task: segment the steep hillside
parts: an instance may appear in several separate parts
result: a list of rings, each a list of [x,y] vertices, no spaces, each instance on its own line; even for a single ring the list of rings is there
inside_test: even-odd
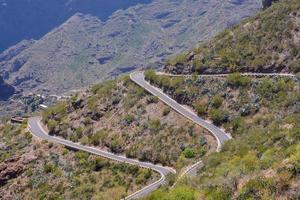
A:
[[[148,161],[174,167],[180,169],[216,149],[216,142],[208,132],[200,127],[193,124],[177,113],[173,111],[130,81],[128,77],[124,77],[116,80],[93,86],[90,90],[80,93],[67,102],[62,102],[55,106],[46,110],[43,114],[43,120],[48,126],[50,134],[58,136],[87,145],[99,147],[118,154],[125,154],[129,157],[137,158],[143,161]]]
[[[2,77],[0,75],[0,101],[2,101],[6,100],[15,93],[15,91],[14,87],[13,87],[9,85],[4,82]]]
[[[196,177],[184,180],[173,189],[169,190],[164,188],[150,195],[147,200],[175,199],[175,196],[180,196],[184,199],[194,200],[198,199],[219,200],[235,199],[239,200],[246,199],[300,199],[300,145],[299,141],[300,131],[300,83],[298,78],[254,78],[244,77],[238,74],[232,74],[226,78],[214,77],[171,77],[154,75],[147,71],[147,79],[162,89],[180,103],[192,106],[199,116],[211,121],[215,124],[222,127],[233,136],[233,139],[227,142],[220,153],[213,153],[204,158],[204,166],[198,173]]]
[[[239,25],[226,30],[207,43],[203,44],[191,51],[177,56],[170,60],[165,67],[165,70],[172,73],[227,73],[236,71],[245,72],[287,72],[296,73],[300,71],[300,1],[296,0],[283,0],[273,4],[274,5],[250,19],[245,21]]]
[[[26,130],[26,124],[20,125],[13,125],[5,122],[0,124],[0,194],[2,200],[21,199],[27,200],[32,199],[63,199],[88,200],[93,199],[118,200],[123,197],[138,190],[143,187],[158,179],[159,175],[149,170],[142,169],[128,165],[115,163],[105,159],[79,151],[75,152],[58,145],[52,143],[42,142],[32,137]]]
[[[94,0],[53,0],[49,1],[39,0],[0,0],[0,29],[1,35],[0,52],[12,45],[13,45],[25,39],[39,39],[54,28],[60,25],[70,17],[76,13],[79,12],[87,14],[92,14],[104,21],[115,11],[119,9],[125,9],[139,3],[150,3],[150,0],[124,0],[120,1]]]
[[[1,74],[5,74],[5,78],[9,83],[26,92],[55,93],[61,93],[75,88],[79,88],[115,75],[133,70],[140,67],[146,66],[150,63],[160,62],[171,55],[187,50],[197,42],[206,40],[225,28],[233,25],[245,18],[254,15],[261,7],[261,0],[234,1],[230,0],[223,1],[215,0],[210,1],[202,0],[183,0],[179,1],[167,0],[156,0],[149,4],[136,6],[123,11],[116,12],[105,22],[100,21],[99,18],[90,15],[76,14],[61,26],[55,29],[26,49],[13,56],[10,52],[15,48],[1,54],[0,67]]]

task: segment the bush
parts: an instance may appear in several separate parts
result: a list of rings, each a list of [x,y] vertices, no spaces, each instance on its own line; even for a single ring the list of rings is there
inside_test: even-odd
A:
[[[54,120],[49,120],[47,124],[49,131],[50,134],[54,132],[56,127],[58,126],[58,122]]]
[[[250,84],[251,80],[249,77],[242,76],[240,73],[235,73],[228,75],[226,79],[227,82],[229,86],[234,87],[245,87]]]
[[[130,125],[134,120],[134,116],[129,114],[128,114],[123,118],[125,119],[123,119],[126,124],[126,125]]]
[[[163,112],[163,116],[167,116],[171,111],[171,108],[169,107],[165,107],[167,108],[164,108]]]
[[[201,74],[206,68],[204,64],[199,60],[194,60],[193,63],[193,71],[199,73],[197,74]]]
[[[219,95],[215,95],[212,99],[212,105],[214,108],[218,108],[222,105],[223,101],[223,98]]]
[[[294,73],[296,73],[300,72],[300,59],[292,63],[289,67]]]
[[[263,199],[267,198],[274,199],[275,195],[276,188],[273,186],[271,181],[269,180],[258,177],[258,178],[250,180],[247,184],[243,187],[241,192],[237,199],[239,200],[248,199]]]
[[[217,125],[221,125],[223,121],[223,115],[221,110],[217,109],[211,109],[209,113],[209,116],[210,118],[213,122],[214,123]]]
[[[163,127],[161,127],[161,123],[159,119],[152,119],[154,120],[150,120],[148,124],[148,129],[149,127],[150,131],[155,132],[161,131],[159,130]]]
[[[159,76],[157,76],[155,71],[153,70],[149,70],[145,71],[145,79],[148,81],[150,81],[150,83],[154,83],[155,82],[156,84],[158,77]]]
[[[45,164],[44,167],[44,172],[47,173],[53,173],[55,170],[55,166],[54,166],[51,164]]]
[[[147,104],[158,103],[159,99],[158,97],[154,96],[149,96],[148,98],[147,96],[146,102],[147,100]]]
[[[184,53],[180,54],[179,54],[172,58],[167,61],[167,64],[170,65],[183,64],[187,61],[186,56],[186,54]]]
[[[195,149],[190,148],[186,148],[183,152],[183,155],[187,158],[192,159],[190,158],[195,158],[196,154],[194,150]]]

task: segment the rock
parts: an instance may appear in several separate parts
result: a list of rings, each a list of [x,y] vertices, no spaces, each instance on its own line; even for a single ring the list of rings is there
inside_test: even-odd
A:
[[[7,148],[5,144],[4,143],[0,143],[0,150],[6,150]]]
[[[28,164],[37,159],[38,158],[34,155],[33,151],[32,153],[26,154],[22,157],[22,162],[24,165]]]
[[[97,113],[93,113],[91,117],[91,119],[95,121],[99,121],[103,116],[103,113],[95,112]]]
[[[72,107],[77,110],[78,109],[80,109],[84,107],[83,102],[85,100],[82,99],[80,99],[74,102],[72,102]]]
[[[8,180],[15,178],[18,176],[24,171],[25,167],[23,163],[21,162],[20,161],[20,157],[13,157],[6,160],[1,164],[0,165],[0,186],[1,186],[6,184]]]

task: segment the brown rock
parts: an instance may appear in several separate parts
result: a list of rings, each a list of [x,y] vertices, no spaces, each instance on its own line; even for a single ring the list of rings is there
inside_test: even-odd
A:
[[[0,186],[6,184],[8,180],[15,178],[18,176],[23,172],[25,168],[24,164],[19,160],[21,160],[20,157],[13,157],[4,161],[3,164],[0,164]]]

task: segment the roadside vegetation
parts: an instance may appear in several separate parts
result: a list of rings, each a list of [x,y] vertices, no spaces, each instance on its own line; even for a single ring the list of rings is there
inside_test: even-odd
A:
[[[194,162],[202,157],[216,148],[216,143],[211,135],[205,130],[189,121],[162,103],[158,101],[158,98],[152,96],[147,93],[140,87],[131,82],[128,76],[113,80],[92,87],[92,88],[75,96],[69,102],[61,102],[55,106],[48,109],[43,113],[43,120],[47,124],[50,134],[62,137],[75,142],[79,142],[85,145],[94,146],[105,149],[117,154],[122,154],[132,158],[136,158],[142,161],[148,161],[174,167],[180,170],[183,167]]]
[[[146,74],[146,79],[163,90],[178,102],[193,107],[198,115],[211,121],[215,124],[224,128],[226,132],[231,133],[234,139],[226,143],[220,153],[214,153],[204,157],[204,166],[198,173],[196,177],[183,180],[173,189],[162,188],[148,197],[147,200],[164,199],[186,188],[182,199],[195,199],[199,198],[219,200],[228,199],[295,199],[300,198],[300,167],[300,145],[299,141],[300,131],[299,121],[300,117],[300,84],[297,78],[278,77],[274,78],[259,78],[243,77],[238,72],[225,78],[199,77],[195,76],[183,78],[177,77],[159,76],[149,70]],[[190,196],[192,190],[196,196]]]
[[[138,190],[154,181],[158,180],[159,175],[149,170],[139,168],[139,167],[115,163],[103,158],[80,151],[74,151],[52,143],[38,141],[32,137],[30,133],[26,131],[26,123],[19,125],[13,125],[3,121],[0,126],[0,187],[0,195],[2,200],[21,199],[38,199],[42,200],[47,199],[84,199],[88,200],[92,199],[103,200],[111,199],[118,200],[123,197]]]
[[[181,54],[171,59],[167,63],[166,70],[173,73],[215,73],[244,72],[285,72],[298,73],[300,70],[300,49],[299,18],[300,0],[280,0],[272,6],[259,14],[246,20],[240,24],[224,31],[208,42],[203,44],[189,52]]]

